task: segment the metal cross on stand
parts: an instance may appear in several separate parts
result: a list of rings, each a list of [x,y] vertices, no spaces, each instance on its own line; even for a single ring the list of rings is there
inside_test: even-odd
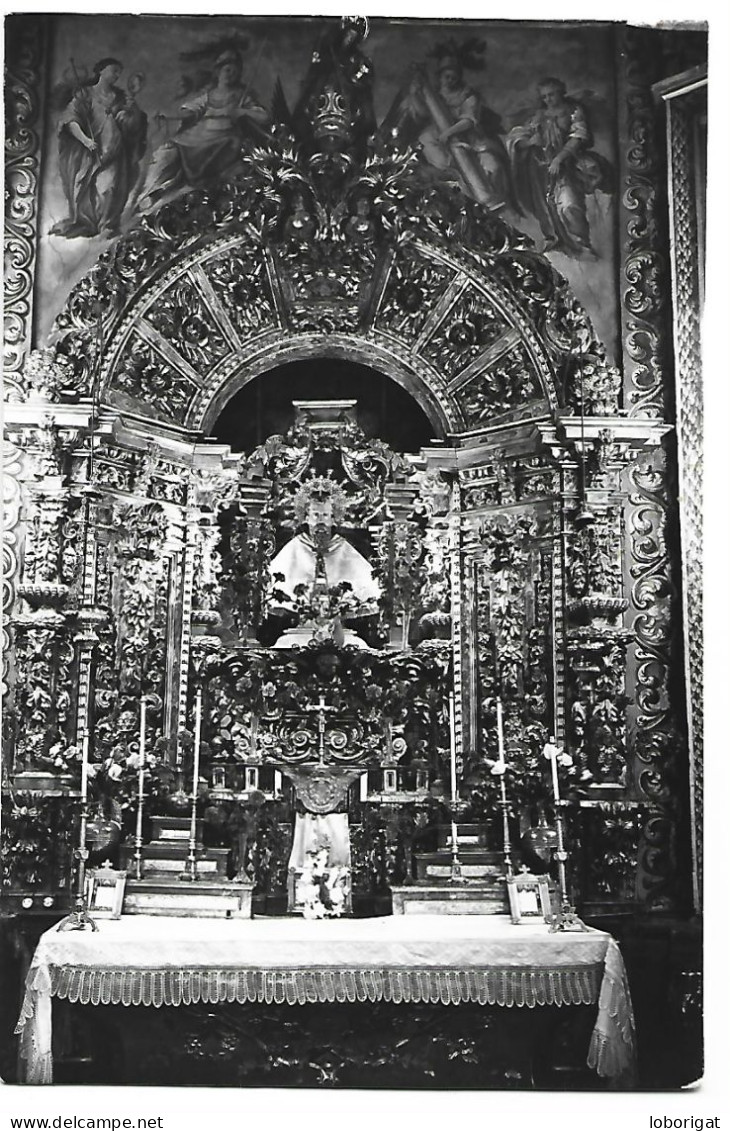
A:
[[[320,694],[318,705],[305,706],[301,709],[308,713],[313,713],[317,715],[319,747],[319,764],[324,766],[325,760],[325,737],[326,719],[328,713],[337,713],[338,707],[331,705],[327,705],[323,694]]]

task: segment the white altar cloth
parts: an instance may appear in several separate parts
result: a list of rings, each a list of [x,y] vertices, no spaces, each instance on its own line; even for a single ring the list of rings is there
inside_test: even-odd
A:
[[[550,934],[545,924],[514,925],[503,916],[438,916],[417,915],[362,919],[316,920],[288,919],[222,920],[131,916],[98,922],[98,932],[48,930],[40,940],[28,972],[25,997],[17,1027],[27,1083],[52,1083],[52,997],[88,1004],[161,1005],[257,1001],[295,1005],[323,1001],[463,1002],[510,1006],[599,1004],[587,1060],[599,1075],[632,1083],[635,1059],[634,1021],[624,964],[616,941],[602,931]]]

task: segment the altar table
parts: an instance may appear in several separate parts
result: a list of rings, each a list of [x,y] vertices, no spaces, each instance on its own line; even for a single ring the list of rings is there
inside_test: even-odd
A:
[[[113,1004],[149,1006],[257,1002],[295,1005],[318,1002],[475,1003],[510,1007],[597,1004],[597,1014],[586,1063],[600,1075],[630,1086],[634,1078],[635,1048],[633,1013],[621,952],[611,935],[591,928],[584,933],[550,933],[545,924],[514,925],[503,916],[437,916],[417,915],[362,919],[312,920],[297,919],[210,920],[137,916],[98,921],[98,932],[49,930],[41,937],[27,975],[25,997],[17,1027],[26,1083],[52,1083],[52,997],[90,1005]]]

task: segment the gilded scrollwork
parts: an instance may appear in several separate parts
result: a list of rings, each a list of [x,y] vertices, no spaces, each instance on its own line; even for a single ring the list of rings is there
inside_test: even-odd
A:
[[[639,878],[645,902],[658,906],[673,906],[679,896],[674,844],[677,834],[677,806],[673,799],[682,742],[670,689],[671,672],[674,659],[675,614],[677,597],[672,576],[667,534],[670,512],[665,453],[657,448],[653,453],[636,460],[628,471],[631,487],[629,519],[632,629],[635,635],[633,662],[635,669],[635,728],[634,750],[637,766],[637,781],[642,794],[658,806],[659,815],[647,825],[640,859]]]
[[[656,417],[664,416],[668,376],[666,368],[665,314],[668,276],[665,260],[660,249],[662,245],[660,183],[661,158],[656,116],[651,84],[659,76],[656,72],[657,60],[654,42],[644,29],[626,27],[624,31],[626,55],[624,181],[626,185],[622,198],[624,236],[622,298],[624,308],[625,402],[630,415]]]
[[[6,22],[5,130],[5,198],[4,253],[5,261],[4,284],[4,384],[8,399],[24,399],[26,388],[21,372],[30,342],[38,215],[38,187],[41,140],[40,91],[46,48],[46,31],[42,21],[27,15],[13,17]]]

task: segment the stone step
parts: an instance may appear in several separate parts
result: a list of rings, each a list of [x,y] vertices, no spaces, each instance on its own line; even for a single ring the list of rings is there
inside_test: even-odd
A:
[[[496,866],[491,866],[479,863],[471,863],[468,859],[460,858],[461,875],[472,878],[487,878],[501,874]],[[437,879],[444,878],[448,879],[451,875],[452,867],[450,860],[427,864],[422,867],[417,867],[417,877],[425,879]]]
[[[150,858],[145,854],[143,858],[143,870],[144,874],[158,873],[173,876],[184,874],[187,855],[178,858]],[[225,869],[220,869],[216,860],[209,860],[199,856],[196,862],[197,872],[212,877],[225,875]]]
[[[178,843],[174,841],[169,842],[162,840],[153,840],[142,847],[145,858],[154,859],[158,858],[185,859],[189,852],[189,841]],[[204,847],[198,843],[197,849],[199,857],[204,857],[213,860],[226,862],[230,849],[223,847]]]
[[[471,883],[462,885],[458,883],[442,885],[417,884],[392,888],[393,914],[417,914],[472,915],[507,914],[509,909],[506,884],[504,880],[498,883],[488,885]]]
[[[457,822],[457,837],[459,845],[474,845],[486,848],[488,831],[485,825],[473,823],[463,823]],[[447,825],[440,825],[438,829],[438,844],[440,848],[451,847],[451,824]]]
[[[502,853],[479,848],[459,846],[459,859],[463,874],[475,877],[503,873],[504,862]],[[415,853],[414,857],[417,879],[423,879],[434,877],[450,876],[452,864],[451,853],[443,850],[431,853]]]
[[[189,836],[191,816],[152,816],[151,821],[153,832],[153,839],[161,837],[166,837],[172,833],[177,833]]]
[[[143,866],[145,871],[176,872],[183,872],[189,852],[189,841],[171,841],[157,840],[143,846]],[[198,871],[217,874],[223,877],[226,875],[229,850],[225,848],[208,848],[198,844]],[[134,847],[126,843],[122,848],[122,863],[129,871],[133,871],[134,865],[133,855]]]
[[[124,914],[141,914],[159,916],[230,918],[251,918],[252,884],[235,881],[219,881],[200,879],[193,881],[181,881],[177,879],[144,878],[140,880],[129,879],[125,885]]]

